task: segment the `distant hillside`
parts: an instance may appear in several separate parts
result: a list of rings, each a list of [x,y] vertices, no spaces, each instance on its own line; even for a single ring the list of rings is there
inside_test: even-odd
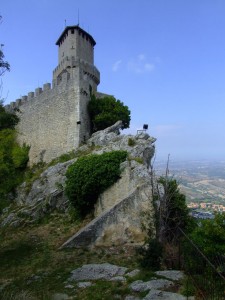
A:
[[[213,210],[225,210],[225,161],[189,161],[175,162],[171,161],[170,166],[170,175],[175,177],[180,184],[180,188],[182,192],[186,195],[187,202],[199,204],[200,208],[204,209]],[[165,163],[157,163],[156,167],[157,173],[161,174],[165,173]]]

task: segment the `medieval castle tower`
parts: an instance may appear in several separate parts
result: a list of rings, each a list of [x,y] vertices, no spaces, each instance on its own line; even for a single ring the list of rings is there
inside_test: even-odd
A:
[[[90,99],[90,89],[96,93],[98,85],[100,81],[100,73],[94,65],[94,47],[96,43],[92,36],[78,26],[67,26],[58,39],[56,43],[58,47],[58,65],[53,72],[52,88],[50,83],[44,84],[43,88],[39,88],[25,96],[6,106],[6,110],[15,111],[21,120],[17,126],[18,140],[20,144],[24,143],[31,146],[29,155],[31,165],[40,161],[48,162],[57,157],[76,148],[90,136],[90,122],[87,109],[87,104]]]

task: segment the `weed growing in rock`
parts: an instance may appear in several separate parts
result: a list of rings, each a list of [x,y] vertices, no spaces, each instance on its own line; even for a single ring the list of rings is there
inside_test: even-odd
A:
[[[129,146],[133,147],[136,143],[134,139],[133,138],[129,138],[128,141],[128,146]]]

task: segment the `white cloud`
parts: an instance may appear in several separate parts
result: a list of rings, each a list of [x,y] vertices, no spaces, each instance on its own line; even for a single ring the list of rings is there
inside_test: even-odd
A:
[[[147,59],[145,55],[143,54],[139,54],[136,58],[129,61],[127,65],[129,71],[132,72],[139,74],[147,72],[151,72],[155,69],[155,65],[152,63],[147,61]]]
[[[160,63],[160,59],[161,58],[157,57],[152,61],[148,61],[148,60],[145,54],[141,53],[134,58],[127,62],[127,68],[130,72],[138,74],[154,72],[156,65]],[[116,72],[121,68],[122,60],[118,60],[113,64],[112,69],[113,70],[111,71]]]
[[[122,60],[119,60],[114,63],[112,68],[113,72],[117,72],[122,62]]]
[[[141,61],[145,60],[145,55],[143,54],[139,54],[138,56],[138,60]]]
[[[144,67],[146,71],[150,71],[150,72],[154,70],[155,66],[155,65],[150,63],[146,63],[144,66]]]

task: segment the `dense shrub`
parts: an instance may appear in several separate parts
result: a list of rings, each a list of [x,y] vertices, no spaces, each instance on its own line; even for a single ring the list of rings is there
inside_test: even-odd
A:
[[[101,193],[109,187],[119,179],[121,171],[120,168],[120,163],[126,160],[127,152],[123,151],[114,151],[112,152],[104,153],[100,155],[91,155],[79,158],[75,163],[68,168],[66,175],[67,178],[66,183],[66,193],[69,199],[79,214],[83,217],[92,210],[97,199],[100,193]]]
[[[0,179],[1,177],[0,186],[0,196],[2,197],[13,190],[17,185],[17,184],[21,182],[22,177],[21,170],[24,170],[28,161],[28,157],[29,147],[25,145],[21,147],[16,143],[15,136],[16,135],[15,130],[11,129],[0,130]]]
[[[153,238],[154,239],[149,239],[149,240],[146,244],[138,249],[138,253],[140,257],[139,262],[141,267],[145,269],[149,269],[153,271],[155,270],[159,270],[161,266],[162,257],[163,253],[163,248],[161,244],[157,239]]]
[[[142,267],[153,269],[159,268],[161,262],[170,268],[175,266],[179,263],[178,246],[181,236],[179,229],[180,228],[187,232],[192,230],[194,228],[195,224],[189,215],[189,211],[187,207],[185,195],[180,192],[178,184],[176,180],[167,176],[162,176],[156,181],[155,192],[153,196],[155,211],[155,215],[154,226],[156,231],[156,235],[154,238],[152,227],[152,223],[149,224],[147,242],[139,249],[139,254],[141,254],[140,263]]]
[[[225,212],[221,213],[219,213],[215,214],[215,218],[214,219],[210,219],[202,220],[199,222],[199,226],[196,227],[190,235],[190,237],[192,240],[205,255],[210,259],[216,256],[216,255],[220,255],[225,256]]]
[[[6,129],[11,128],[9,129],[14,129],[15,125],[18,123],[19,119],[17,115],[6,112],[2,104],[0,102],[0,130]]]
[[[25,145],[21,147],[16,141],[16,132],[14,128],[19,120],[17,116],[13,114],[6,112],[1,102],[0,104],[0,212],[4,208],[7,198],[7,194],[14,191],[15,187],[22,182],[23,176],[23,172],[26,167],[29,157],[28,158],[29,147]]]

